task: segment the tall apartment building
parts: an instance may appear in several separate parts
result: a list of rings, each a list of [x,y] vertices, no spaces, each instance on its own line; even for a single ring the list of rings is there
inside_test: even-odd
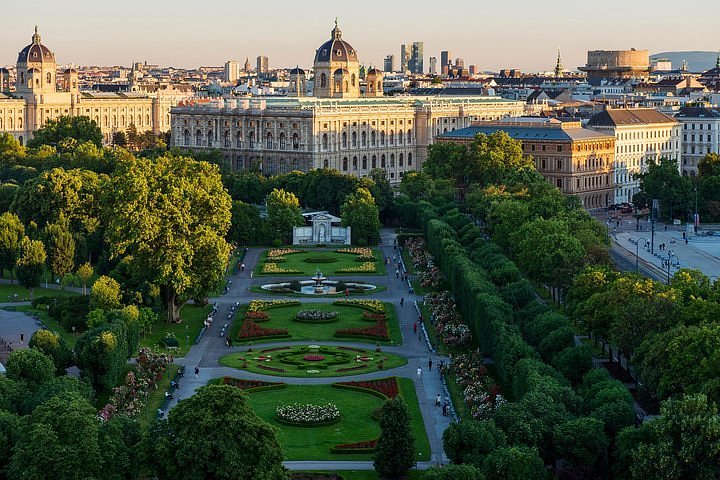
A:
[[[683,175],[696,175],[698,171],[698,162],[709,153],[720,154],[720,108],[702,107],[682,107],[674,117],[682,124],[682,145],[683,145],[681,170]]]
[[[237,61],[230,60],[225,63],[224,70],[224,81],[231,83],[237,82],[239,78],[240,66]]]
[[[391,54],[390,54],[385,57],[384,62],[384,70],[386,73],[393,72],[397,71],[397,65],[395,59],[395,55]]]
[[[437,75],[437,58],[435,57],[430,57],[429,60],[429,74],[432,75]]]
[[[269,71],[269,60],[267,56],[258,56],[257,59],[257,69],[256,71],[257,75],[264,75],[268,73]]]
[[[440,60],[440,71],[443,75],[447,75],[452,61],[452,55],[451,51],[441,51]]]
[[[639,108],[635,109],[610,109],[595,115],[589,120],[587,126],[592,129],[613,135],[615,139],[615,203],[632,202],[633,195],[639,192],[639,181],[633,176],[647,171],[648,159],[657,162],[662,158],[668,158],[677,161],[680,169],[682,164],[681,143],[681,124],[675,119],[652,108]]]
[[[413,42],[411,50],[411,55],[408,67],[411,72],[415,74],[424,74],[424,49],[423,42]]]
[[[411,45],[403,44],[402,43],[400,51],[400,69],[402,73],[409,71],[409,65],[412,52]]]
[[[584,128],[579,121],[564,121],[537,117],[508,118],[497,121],[474,122],[469,127],[437,136],[437,142],[448,142],[470,144],[479,133],[489,135],[501,130],[522,143],[523,154],[534,159],[537,170],[547,181],[568,195],[576,195],[586,209],[604,208],[615,202],[614,189],[615,138],[608,134]]]

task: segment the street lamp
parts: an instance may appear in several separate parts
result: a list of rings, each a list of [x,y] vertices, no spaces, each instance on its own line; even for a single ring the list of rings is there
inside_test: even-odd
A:
[[[674,253],[673,251],[669,251],[667,260],[664,260],[664,265],[667,269],[667,284],[670,285],[670,281],[671,279],[670,275],[671,271],[671,267],[673,266],[673,257],[675,260],[675,264],[676,268],[680,264],[679,259]]]
[[[695,200],[695,212],[693,220],[694,228],[694,232],[697,236],[698,222],[699,224],[698,209],[698,194],[697,185],[694,186]]]

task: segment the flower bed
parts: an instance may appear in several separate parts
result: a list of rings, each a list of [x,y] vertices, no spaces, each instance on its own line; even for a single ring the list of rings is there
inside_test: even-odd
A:
[[[271,382],[256,380],[250,380],[238,379],[226,376],[221,379],[222,384],[228,385],[247,391],[257,391],[275,389],[286,388],[287,384],[280,382]]]
[[[252,300],[248,307],[247,312],[256,312],[270,309],[274,308],[278,308],[287,306],[300,305],[300,302],[296,300]]]
[[[399,389],[396,377],[390,377],[388,378],[365,381],[358,381],[340,382],[333,384],[333,387],[340,388],[354,389],[364,391],[369,391],[378,394],[383,398],[395,398],[399,393]]]
[[[269,338],[267,337],[285,338],[290,336],[287,329],[278,329],[261,327],[251,320],[245,320],[241,326],[238,335],[238,339],[245,340],[256,338]]]
[[[314,404],[308,404],[295,403],[288,405],[281,405],[276,408],[276,420],[280,423],[291,425],[315,427],[320,426],[332,425],[339,422],[341,418],[340,412],[336,405],[329,403],[320,405]]]
[[[465,347],[469,345],[471,341],[471,333],[469,327],[465,324],[457,311],[455,303],[450,293],[446,291],[442,291],[438,293],[432,293],[425,296],[425,304],[429,307],[432,317],[432,322],[440,338],[446,345],[454,347]]]
[[[308,354],[303,357],[303,360],[313,362],[322,361],[326,359],[323,355],[313,354]]]
[[[337,330],[334,335],[336,337],[364,338],[374,340],[381,340],[385,341],[389,340],[389,333],[386,320],[377,320],[374,324],[366,327],[350,328]]]
[[[371,453],[375,451],[377,444],[377,438],[372,440],[350,443],[338,444],[331,448],[331,453],[342,454],[362,454]]]
[[[302,253],[302,250],[286,248],[279,249],[272,249],[268,250],[267,254],[267,258],[272,258],[283,257],[287,255],[298,253]]]
[[[463,395],[470,414],[477,419],[488,419],[496,409],[503,405],[506,401],[500,393],[500,389],[493,379],[487,375],[487,370],[478,354],[461,354],[454,357],[450,365],[456,376],[457,383],[463,390]]]
[[[386,312],[384,303],[379,300],[351,299],[340,299],[333,302],[334,305],[338,305],[355,307],[364,309],[369,310],[375,313],[384,313]]]
[[[407,239],[405,244],[414,266],[421,286],[427,288],[436,289],[440,288],[444,277],[438,267],[434,264],[434,260],[428,249],[425,240],[419,237]]]
[[[370,256],[374,257],[374,253],[371,248],[363,247],[354,247],[350,248],[344,248],[336,250],[337,253],[341,253],[358,255],[363,256]]]
[[[303,259],[303,262],[316,264],[333,263],[338,261],[337,258],[331,256],[325,255],[316,255],[318,256],[313,256]]]
[[[306,323],[330,323],[336,321],[338,316],[338,312],[333,311],[311,310],[304,310],[306,311],[301,311],[296,314],[295,319],[296,321]]]
[[[268,321],[270,317],[269,316],[266,312],[262,311],[249,311],[245,313],[245,319],[247,320],[251,320],[257,322]]]
[[[364,262],[375,262],[377,258],[373,255],[360,255],[355,258],[355,261]]]
[[[266,274],[300,274],[304,272],[297,270],[284,268],[280,267],[277,263],[269,262],[265,262],[261,270],[261,273]]]
[[[348,267],[336,270],[335,273],[339,274],[342,273],[373,273],[377,271],[376,266],[374,262],[363,262],[361,265],[353,267]]]
[[[365,321],[369,321],[386,320],[386,314],[382,313],[381,314],[373,313],[367,311],[363,311],[362,314],[362,319]]]

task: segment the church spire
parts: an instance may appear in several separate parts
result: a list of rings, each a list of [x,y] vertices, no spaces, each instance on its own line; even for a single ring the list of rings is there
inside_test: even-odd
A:
[[[718,51],[718,54],[715,67],[718,68],[720,68],[720,51]]]
[[[32,36],[32,40],[33,44],[40,44],[41,42],[41,38],[39,34],[38,33],[38,27],[36,24],[34,31],[34,35]]]
[[[337,17],[335,19],[335,26],[331,33],[331,38],[334,39],[338,40],[342,38],[342,33],[340,29],[339,29]]]
[[[556,65],[554,71],[555,77],[561,77],[562,75],[563,69],[562,65],[561,60],[560,48],[558,48],[558,52]]]

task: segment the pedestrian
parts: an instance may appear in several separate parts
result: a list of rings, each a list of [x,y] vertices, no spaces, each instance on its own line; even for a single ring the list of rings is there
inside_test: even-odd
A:
[[[418,333],[418,342],[421,342],[422,340],[422,338],[421,333]]]
[[[667,231],[667,225],[664,226],[664,231]]]
[[[396,255],[393,255],[392,260],[394,264],[396,261]]]
[[[22,345],[24,342],[24,334],[22,331],[20,334],[20,344]]]
[[[688,242],[688,240],[686,237],[685,239],[685,243],[687,246]]]
[[[420,380],[422,379],[422,371],[421,367],[418,367],[416,372],[417,376],[417,379]]]
[[[400,306],[403,307],[404,303],[404,299],[405,298],[401,297],[400,302]]]
[[[244,273],[245,269],[245,264],[243,263],[241,263],[241,271],[243,271]]]
[[[417,332],[417,322],[414,322],[413,325],[413,329],[415,335]]]
[[[174,363],[174,359],[172,354],[170,354],[169,357],[169,363],[172,364]]]
[[[441,396],[439,392],[436,396],[435,403],[436,407],[440,407],[441,405]]]
[[[255,272],[251,271],[250,272],[250,277],[252,280],[253,277],[253,273]]]
[[[349,297],[349,288],[346,288],[345,291],[345,296],[348,297]]]
[[[195,376],[195,378],[198,378],[199,372],[199,368],[197,365],[194,370]]]
[[[433,362],[431,358],[428,361],[429,371],[433,370],[432,369]]]
[[[396,267],[395,274],[396,272],[396,278],[399,279],[399,271]]]
[[[233,346],[233,342],[231,337],[228,336],[228,341],[229,347],[232,347]]]

